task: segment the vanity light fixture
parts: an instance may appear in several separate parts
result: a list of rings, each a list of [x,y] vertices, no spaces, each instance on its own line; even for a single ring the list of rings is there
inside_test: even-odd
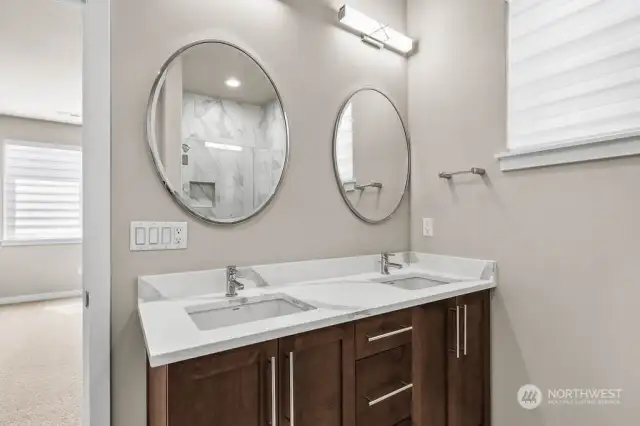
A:
[[[54,0],[61,3],[67,3],[76,5],[80,5],[84,6],[86,4],[86,0]]]
[[[237,88],[241,86],[241,83],[237,78],[233,77],[229,77],[225,82],[226,86],[227,86],[230,88]]]
[[[211,148],[223,150],[234,151],[242,151],[244,147],[236,145],[222,144],[211,142],[205,142],[204,144],[206,148]]]
[[[361,34],[362,41],[379,48],[385,46],[393,50],[406,54],[412,53],[414,46],[414,40],[391,28],[387,24],[381,23],[348,5],[343,5],[338,12],[338,18],[341,23]]]

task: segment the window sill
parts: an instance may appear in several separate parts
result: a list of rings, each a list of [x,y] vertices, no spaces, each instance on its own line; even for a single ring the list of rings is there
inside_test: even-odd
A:
[[[8,240],[0,241],[0,246],[3,247],[26,246],[38,246],[61,245],[75,245],[82,244],[82,239],[52,239],[50,240]]]
[[[624,136],[616,139],[570,143],[530,149],[513,150],[495,155],[502,171],[510,171],[581,162],[640,155],[640,136]]]

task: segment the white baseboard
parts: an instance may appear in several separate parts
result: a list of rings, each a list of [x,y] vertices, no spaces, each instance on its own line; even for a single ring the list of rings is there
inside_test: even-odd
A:
[[[70,291],[56,292],[51,293],[33,294],[17,296],[12,297],[0,298],[0,306],[14,304],[42,301],[76,297],[80,297],[82,294],[82,290],[74,290]]]

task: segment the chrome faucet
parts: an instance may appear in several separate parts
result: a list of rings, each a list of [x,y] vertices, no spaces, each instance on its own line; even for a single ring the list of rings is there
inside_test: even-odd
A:
[[[226,297],[233,297],[237,296],[237,290],[244,290],[244,285],[236,280],[237,267],[235,265],[231,265],[226,267]]]
[[[385,275],[389,275],[389,267],[397,268],[398,269],[402,269],[403,265],[401,264],[390,262],[389,259],[390,256],[394,256],[394,254],[386,253],[382,253],[380,262],[381,266],[380,270],[381,274]]]

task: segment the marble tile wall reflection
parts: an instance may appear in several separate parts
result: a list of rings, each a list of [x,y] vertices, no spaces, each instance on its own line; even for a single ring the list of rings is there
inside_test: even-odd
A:
[[[263,106],[218,99],[185,92],[183,98],[182,138],[184,142],[191,147],[188,153],[188,164],[182,166],[182,195],[192,207],[202,215],[216,218],[225,219],[249,215],[268,200],[280,178],[286,155],[286,126],[279,102],[275,100]],[[202,199],[203,193],[190,194],[190,181],[211,182],[215,183],[214,200]],[[205,146],[207,142],[226,145],[235,149],[222,149]]]
[[[264,136],[264,148],[254,150],[254,205],[259,206],[266,202],[277,185],[280,178],[285,160],[286,152],[286,123],[278,100],[271,102],[264,107],[263,112],[263,119],[261,123],[261,132]]]

